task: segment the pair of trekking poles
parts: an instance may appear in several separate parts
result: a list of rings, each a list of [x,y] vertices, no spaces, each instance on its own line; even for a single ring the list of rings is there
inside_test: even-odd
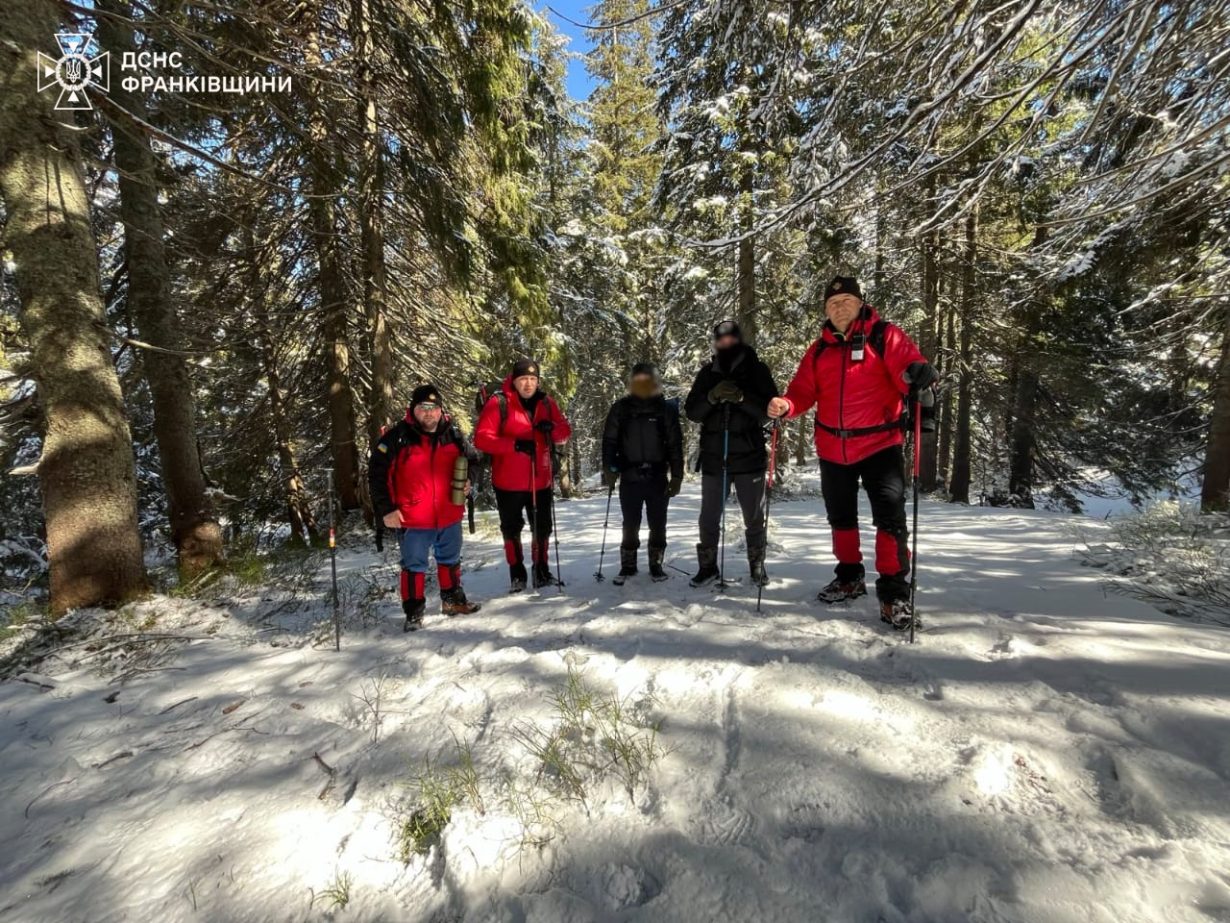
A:
[[[917,616],[915,604],[917,580],[917,544],[920,489],[921,402],[916,399],[913,403],[912,428],[913,443],[912,450],[912,504],[913,508],[910,592],[911,616],[909,631],[909,643],[915,643]],[[730,411],[728,403],[724,408],[723,435],[721,554],[719,590],[726,590],[725,573],[726,503],[729,482],[729,427]],[[771,493],[775,480],[780,421],[775,418],[771,423],[770,454],[763,499],[766,552],[769,526]],[[612,500],[615,488],[613,484],[609,489],[603,528],[603,534],[598,568],[594,576],[597,582],[603,582],[602,568],[607,540]],[[762,613],[763,583],[758,585],[756,612]]]
[[[537,488],[537,447],[535,443],[535,450],[530,456],[531,470],[530,489],[529,493],[531,540],[531,559],[534,555],[534,551],[539,544],[538,531],[538,521],[536,500]],[[555,555],[556,571],[555,576],[558,592],[562,595],[564,586],[561,573],[559,554],[559,534],[556,516],[555,502],[551,502],[551,520],[552,532],[555,536]],[[552,446],[549,456],[550,479],[549,484],[554,484],[556,466],[555,459],[555,450]],[[531,561],[536,565],[537,561]]]

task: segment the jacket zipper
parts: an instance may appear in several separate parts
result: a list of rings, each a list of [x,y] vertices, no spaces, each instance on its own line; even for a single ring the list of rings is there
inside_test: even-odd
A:
[[[846,376],[846,370],[848,351],[843,342],[841,353],[842,357],[841,368],[841,376],[839,388],[839,406],[838,429],[844,432],[844,392]],[[847,444],[845,436],[838,434],[842,449],[843,463],[848,464]]]
[[[436,480],[434,468],[434,458],[437,445],[437,441],[433,433],[430,439],[431,445],[430,449],[428,470],[432,490],[433,508],[433,525],[437,530],[439,527],[439,514],[437,502],[437,495]]]

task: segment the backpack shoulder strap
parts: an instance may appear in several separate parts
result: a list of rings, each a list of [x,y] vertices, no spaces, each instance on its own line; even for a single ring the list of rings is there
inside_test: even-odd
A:
[[[813,366],[814,369],[824,351],[828,345],[822,334],[817,340],[811,349]]]
[[[498,405],[500,423],[499,432],[501,435],[508,418],[508,404],[507,397],[501,387],[494,395]]]
[[[875,350],[877,355],[882,359],[884,355],[886,333],[888,322],[881,318],[876,321],[873,325],[867,337],[867,341]]]

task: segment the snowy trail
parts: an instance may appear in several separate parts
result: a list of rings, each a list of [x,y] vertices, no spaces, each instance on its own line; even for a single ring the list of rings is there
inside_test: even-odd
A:
[[[920,603],[928,627],[913,648],[878,624],[872,600],[824,610],[812,598],[830,571],[822,506],[814,500],[775,504],[764,615],[755,615],[753,590],[693,591],[676,571],[669,582],[595,583],[604,498],[559,504],[565,595],[510,597],[497,541],[469,539],[467,590],[487,603],[479,615],[454,621],[429,616],[427,630],[403,636],[395,599],[378,601],[379,619],[348,623],[341,653],[319,643],[323,596],[292,603],[270,590],[212,602],[153,599],[126,614],[145,630],[186,635],[121,683],[93,657],[75,665],[71,651],[0,687],[0,842],[0,921],[214,920],[721,921],[1229,921],[1230,909],[1230,630],[1183,621],[1104,590],[1098,575],[1073,559],[1070,516],[925,504]],[[619,786],[596,782],[587,804],[551,802],[552,838],[544,845],[526,842],[526,824],[497,797],[503,779],[532,783],[538,770],[518,735],[530,722],[551,723],[550,697],[570,668],[662,719],[663,756],[633,800]],[[392,835],[423,759],[447,759],[457,738],[470,742],[484,788],[485,814],[461,805],[432,854],[400,862]],[[698,489],[690,484],[672,509],[669,560],[690,569]],[[396,565],[357,544],[342,553],[342,576],[393,586]],[[331,911],[321,892],[349,875],[349,904]],[[732,575],[747,570],[734,540],[727,552]],[[380,687],[379,735],[367,703]]]

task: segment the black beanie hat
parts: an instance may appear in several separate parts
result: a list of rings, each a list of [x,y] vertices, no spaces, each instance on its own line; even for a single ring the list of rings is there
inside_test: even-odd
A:
[[[429,384],[418,386],[412,393],[410,407],[411,413],[419,404],[428,403],[432,403],[442,407],[443,401],[438,389]]]
[[[658,377],[658,372],[657,368],[653,363],[647,362],[637,362],[632,368],[630,377],[636,377],[642,375],[646,375],[652,377],[656,380]]]
[[[863,295],[856,277],[835,276],[825,290],[824,301],[837,295],[849,294],[863,300]]]
[[[538,363],[528,357],[519,359],[513,366],[511,377],[515,380],[516,378],[528,375],[532,375],[536,377],[540,377],[540,372]]]
[[[725,320],[715,325],[713,332],[713,338],[716,340],[724,336],[732,335],[742,340],[740,326],[733,320]]]

